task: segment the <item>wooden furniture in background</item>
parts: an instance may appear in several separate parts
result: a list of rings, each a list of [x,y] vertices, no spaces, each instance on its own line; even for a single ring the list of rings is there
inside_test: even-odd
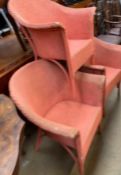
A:
[[[1,39],[0,40],[0,93],[7,93],[8,83],[9,79],[14,72],[20,67],[28,62],[30,62],[32,59],[33,55],[31,50],[27,45],[27,51],[23,51],[23,50],[20,46],[15,35],[14,34],[12,35],[8,35],[8,36]]]
[[[6,4],[8,1],[9,0],[0,0],[0,8],[3,8]]]
[[[80,8],[91,6],[89,5],[92,4],[93,0],[80,0],[80,2],[73,3],[72,5],[69,5],[69,7]],[[57,2],[61,4],[65,5],[65,1],[63,0],[51,0]]]
[[[18,175],[19,156],[20,148],[19,150],[19,145],[21,138],[21,134],[24,126],[24,122],[18,115],[16,111],[16,109],[13,103],[9,98],[4,95],[0,95],[0,175]]]
[[[118,1],[114,3],[113,3],[114,1],[105,0],[107,1],[99,0],[97,0],[99,1],[96,1],[97,10],[96,15],[96,32],[97,30],[96,34],[98,38],[104,41],[115,44],[119,44],[121,43],[121,20],[118,19],[118,20],[112,15],[115,15],[117,11],[120,11],[115,7],[118,6],[119,1]],[[120,25],[120,26],[116,26],[119,25]]]
[[[62,3],[62,0],[51,0],[57,2],[58,3]]]
[[[91,5],[93,2],[93,0],[82,0],[82,1],[74,4],[69,7],[79,8],[83,8],[86,7],[91,6]]]

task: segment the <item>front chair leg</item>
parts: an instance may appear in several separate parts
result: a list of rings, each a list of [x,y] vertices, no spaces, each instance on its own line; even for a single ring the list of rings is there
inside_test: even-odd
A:
[[[84,175],[85,173],[85,168],[84,163],[85,165],[85,158],[81,155],[83,155],[81,149],[81,142],[79,137],[77,137],[76,140],[76,145],[77,159],[77,163],[80,175]]]
[[[85,174],[84,165],[84,161],[79,158],[78,161],[78,167],[80,175],[84,175]]]
[[[118,97],[120,97],[120,81],[117,85],[118,91]]]
[[[35,148],[36,151],[38,151],[40,147],[42,140],[42,131],[39,127],[37,133],[37,138]]]
[[[97,131],[97,134],[101,135],[102,133],[102,128],[101,124],[100,124]]]

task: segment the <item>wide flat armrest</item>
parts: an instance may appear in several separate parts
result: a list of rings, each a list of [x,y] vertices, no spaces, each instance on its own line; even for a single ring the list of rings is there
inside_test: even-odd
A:
[[[43,118],[37,115],[38,114],[33,114],[29,120],[30,120],[39,127],[46,131],[51,133],[54,134],[62,136],[67,138],[74,139],[76,136],[77,138],[78,132],[79,131],[75,128],[74,128],[67,126],[57,123],[54,122],[49,120],[46,120],[46,118]]]
[[[102,65],[105,66],[109,66],[114,68],[118,68],[121,69],[121,45],[117,45],[108,43],[96,38],[94,38],[94,47],[95,49],[93,58],[94,64]]]

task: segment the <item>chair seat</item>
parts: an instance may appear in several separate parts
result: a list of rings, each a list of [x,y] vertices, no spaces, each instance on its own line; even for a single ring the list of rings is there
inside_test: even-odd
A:
[[[71,62],[72,62],[73,70],[74,72],[80,68],[83,64],[87,62],[88,59],[92,56],[93,52],[93,44],[92,39],[86,39],[88,40],[84,39],[86,40],[68,40],[69,47],[71,59],[72,59]]]
[[[118,83],[121,78],[121,69],[118,69],[105,66],[106,74],[106,95],[107,97],[112,90],[114,86]]]
[[[103,41],[107,42],[111,44],[120,44],[121,42],[121,37],[119,36],[112,35],[106,34],[107,35],[102,34],[97,37],[97,38]]]
[[[69,126],[73,127],[79,130],[81,139],[81,149],[83,156],[84,157],[85,157],[89,148],[91,142],[95,134],[101,120],[101,107],[97,107],[79,103],[77,102],[68,101],[64,101],[57,104],[49,111],[45,117],[46,119],[59,123]]]

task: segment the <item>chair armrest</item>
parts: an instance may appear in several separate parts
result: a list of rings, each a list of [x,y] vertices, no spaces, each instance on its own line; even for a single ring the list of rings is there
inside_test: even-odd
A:
[[[121,15],[110,15],[113,17],[117,18],[121,18]]]
[[[114,24],[121,24],[121,21],[113,21],[105,19],[104,20],[105,23]]]
[[[80,97],[83,103],[85,103],[89,105],[97,106],[101,106],[102,108],[104,101],[104,97],[105,93],[104,95],[105,89],[105,76],[103,75],[98,75],[89,73],[77,72],[76,77],[77,86],[78,88],[80,93]]]
[[[70,39],[89,39],[93,37],[94,35],[94,16],[96,8],[95,7],[81,8],[73,8],[63,7],[63,11],[65,18],[65,26],[67,30],[67,34]]]
[[[63,60],[68,57],[69,51],[67,39],[64,27],[58,22],[53,22],[55,23],[51,23],[40,25],[41,24],[34,25],[30,25],[32,26],[27,29],[28,33],[26,35],[31,44],[36,55],[42,58],[48,59],[53,60],[51,59],[60,60],[64,59]],[[41,47],[41,51],[40,49]]]
[[[67,126],[61,124],[48,120],[45,118],[37,114],[32,111],[31,112],[31,107],[24,104],[21,104],[21,105],[16,101],[18,100],[15,100],[16,104],[18,107],[23,113],[27,118],[30,121],[43,130],[44,130],[53,134],[62,136],[66,138],[73,139],[78,136],[78,132],[77,129]],[[14,97],[13,98],[14,100]]]
[[[103,41],[95,37],[94,40],[94,45],[95,49],[93,59],[94,64],[102,65],[104,66],[108,66],[113,68],[117,68],[121,69],[121,46],[119,45],[111,44]]]
[[[51,121],[45,119],[41,117],[34,114],[33,116],[34,120],[35,121],[31,121],[39,127],[46,131],[56,135],[60,135],[60,136],[68,138],[73,139],[79,135],[78,130],[75,128],[74,128],[61,124]]]
[[[82,66],[79,70],[81,72],[94,74],[101,75],[105,75],[105,67],[104,66],[96,65],[86,65]]]
[[[43,130],[44,130],[53,134],[59,135],[67,138],[74,139],[78,134],[78,133],[77,129],[67,126],[57,123],[56,123],[52,121],[47,120],[44,118],[43,118],[40,116],[34,113],[31,113],[29,112],[28,116],[25,112],[25,114],[31,122],[32,122]]]

